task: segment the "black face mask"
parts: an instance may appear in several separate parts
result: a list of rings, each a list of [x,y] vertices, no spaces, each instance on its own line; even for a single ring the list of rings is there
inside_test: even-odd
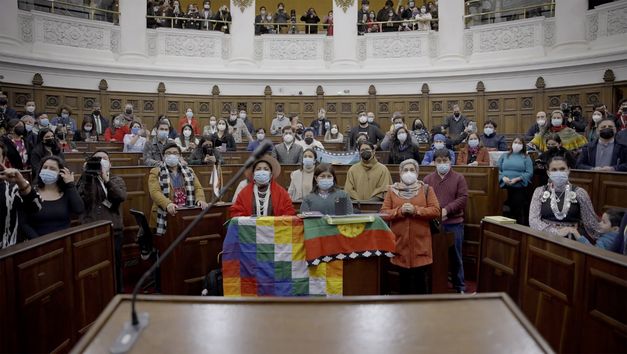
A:
[[[24,136],[26,133],[25,127],[20,125],[15,127],[14,130],[15,135],[22,136]]]
[[[100,116],[101,112],[100,110],[95,110],[93,113],[93,115],[98,116]]]
[[[573,111],[573,116],[578,118],[581,117],[581,112],[577,111],[575,111],[574,113]]]
[[[128,116],[129,115],[133,113],[133,110],[131,109],[126,109],[125,112]]]
[[[614,137],[615,133],[613,129],[611,128],[607,128],[600,130],[599,135],[601,138],[606,139],[610,139]]]
[[[54,139],[47,139],[45,140],[44,141],[44,145],[48,147],[52,147],[51,148],[56,146],[56,143]]]
[[[549,153],[554,154],[558,152],[559,150],[559,148],[555,146],[551,146],[553,147],[549,147],[548,150]]]
[[[361,159],[364,161],[369,161],[372,157],[372,152],[367,150],[360,152]]]
[[[454,115],[455,117],[459,117],[460,115],[460,113],[454,113]]]
[[[202,149],[204,150],[204,154],[207,155],[213,155],[213,149],[212,147],[208,147],[206,146]]]
[[[4,106],[8,105],[8,102],[6,98],[0,98],[0,106]]]
[[[302,135],[304,130],[305,129],[297,129],[296,132],[297,134]]]
[[[59,132],[55,134],[58,139],[63,140],[64,140],[66,134],[62,133],[63,132]]]
[[[312,137],[307,137],[303,140],[305,140],[306,144],[310,145],[311,143],[312,145],[313,139]]]
[[[416,123],[415,129],[423,129],[423,124],[419,124],[421,123],[417,124]]]

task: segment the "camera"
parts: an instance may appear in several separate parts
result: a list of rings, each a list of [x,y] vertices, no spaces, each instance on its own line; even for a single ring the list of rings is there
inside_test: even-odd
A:
[[[101,157],[90,157],[86,162],[85,170],[85,174],[88,175],[93,176],[97,176],[101,173],[102,169],[101,161]]]

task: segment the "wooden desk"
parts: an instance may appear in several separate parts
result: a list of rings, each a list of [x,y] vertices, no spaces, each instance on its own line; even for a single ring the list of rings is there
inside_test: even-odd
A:
[[[47,235],[0,250],[0,334],[0,352],[67,352],[88,329],[115,294],[114,267],[114,254],[110,223],[101,221],[75,227]]]
[[[627,257],[566,239],[548,235],[520,225],[504,225],[483,221],[481,236],[481,260],[478,283],[478,292],[501,291],[508,293],[551,346],[558,352],[578,352],[585,353],[602,352],[627,353]]]
[[[551,349],[528,322],[509,298],[503,294],[480,294],[473,296],[446,295],[417,297],[384,297],[281,299],[237,299],[161,296],[140,296],[137,306],[138,312],[149,312],[150,322],[129,353],[152,353],[156,352],[185,353],[217,352],[222,353],[372,353],[507,353],[552,353]],[[71,353],[106,353],[130,315],[130,296],[117,296],[102,314],[97,322],[73,349]]]

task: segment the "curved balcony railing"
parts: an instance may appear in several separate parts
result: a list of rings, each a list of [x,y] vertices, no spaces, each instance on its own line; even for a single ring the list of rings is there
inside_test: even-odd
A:
[[[18,8],[27,11],[34,10],[78,18],[100,21],[118,24],[120,14],[117,10],[117,6],[115,1],[111,0],[109,8],[104,8],[93,5],[95,4],[89,5],[79,4],[55,0],[18,0]]]
[[[510,8],[504,8],[484,11],[483,2],[479,0],[469,0],[465,2],[465,11],[464,22],[467,29],[475,25],[479,25],[525,19],[542,16],[547,17],[555,17],[555,1],[540,1],[536,4]]]

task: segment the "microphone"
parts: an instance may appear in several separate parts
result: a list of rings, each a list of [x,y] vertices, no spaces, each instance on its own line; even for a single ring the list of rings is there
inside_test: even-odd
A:
[[[215,194],[208,206],[199,213],[195,218],[177,237],[155,262],[141,277],[137,283],[132,293],[131,312],[131,321],[127,321],[124,325],[122,330],[110,348],[110,352],[115,354],[128,352],[136,341],[143,329],[148,325],[149,319],[149,314],[145,312],[138,315],[135,306],[139,290],[148,278],[189,234],[203,218],[204,216],[226,192],[235,181],[239,180],[245,170],[251,166],[260,157],[265,154],[268,149],[273,147],[271,141],[262,141],[258,147],[254,150],[244,164],[227,182],[220,190],[217,196]]]

